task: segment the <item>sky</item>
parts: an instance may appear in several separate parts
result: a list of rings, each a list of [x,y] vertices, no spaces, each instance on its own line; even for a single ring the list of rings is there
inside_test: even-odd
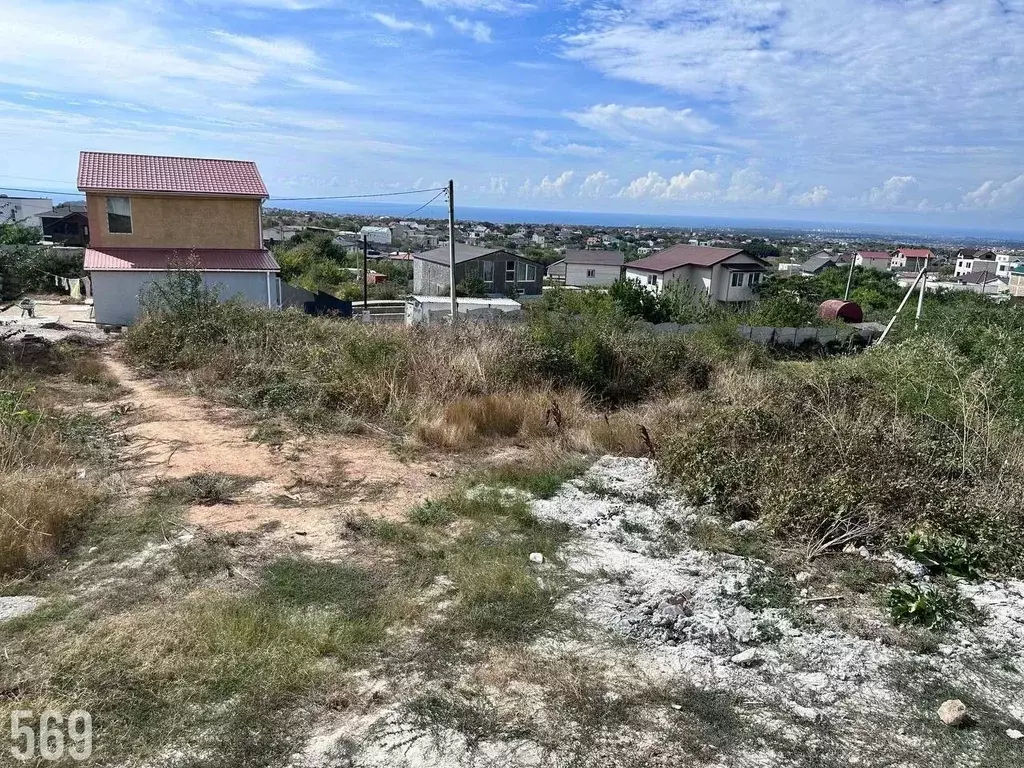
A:
[[[961,225],[1024,233],[1024,0],[335,0],[0,0],[0,186],[73,191],[79,149],[256,160],[273,198],[344,195],[436,187],[455,179],[457,205],[543,210],[605,211],[946,226]],[[431,196],[409,197],[413,207]]]

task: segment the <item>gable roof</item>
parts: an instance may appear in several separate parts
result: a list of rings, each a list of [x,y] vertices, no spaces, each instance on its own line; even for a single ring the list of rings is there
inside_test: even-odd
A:
[[[809,257],[800,267],[801,271],[808,272],[816,272],[830,264],[835,265],[841,263],[841,257],[823,251]]]
[[[930,257],[934,255],[929,248],[901,248],[897,251],[904,256],[913,258]]]
[[[742,248],[727,248],[685,245],[681,244],[666,249],[660,252],[626,264],[626,268],[658,272],[663,272],[685,266],[712,266],[741,253],[745,253]],[[745,254],[763,264],[763,260],[749,254]]]
[[[503,254],[507,257],[540,264],[534,260],[521,256],[502,248],[474,246],[456,242],[456,263],[459,264],[494,254]],[[413,259],[420,259],[444,266],[450,265],[449,246],[446,244],[440,247],[413,255]]]
[[[564,255],[562,261],[568,264],[580,264],[602,266],[622,266],[624,263],[624,254],[620,251],[584,250],[567,250]]]
[[[183,264],[192,260],[193,255],[197,270],[229,271],[279,271],[279,265],[266,249],[165,249],[143,248],[86,248],[83,267],[86,271],[167,270],[174,264]]]
[[[866,260],[883,260],[890,261],[892,256],[888,252],[866,251],[858,251],[857,255]]]
[[[974,271],[972,272],[955,278],[955,281],[962,284],[987,284],[995,282],[1004,282],[1004,278],[1000,277],[996,273],[987,271]]]
[[[223,195],[267,198],[268,193],[254,162],[246,161],[127,154],[84,151],[80,155],[77,185],[80,190]]]

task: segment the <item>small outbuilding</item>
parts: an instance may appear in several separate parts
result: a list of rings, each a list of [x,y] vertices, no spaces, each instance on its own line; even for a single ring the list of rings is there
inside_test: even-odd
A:
[[[818,316],[824,320],[838,320],[850,324],[863,322],[863,310],[858,304],[848,301],[834,299],[823,302],[819,307]]]

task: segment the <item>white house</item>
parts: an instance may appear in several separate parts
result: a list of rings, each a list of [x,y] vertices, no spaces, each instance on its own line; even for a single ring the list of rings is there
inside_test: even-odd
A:
[[[954,277],[959,277],[976,272],[987,272],[996,273],[998,269],[997,255],[993,251],[985,249],[962,249],[958,252],[954,272]]]
[[[731,303],[749,302],[755,299],[754,289],[769,270],[769,263],[741,249],[683,245],[676,245],[651,256],[625,264],[625,276],[653,292],[661,292],[667,283],[679,281],[688,283],[698,295],[703,295],[716,302]]]
[[[392,241],[392,231],[390,227],[382,226],[363,226],[360,230],[359,235],[365,235],[368,242],[384,245],[391,245]]]
[[[562,260],[549,265],[547,272],[548,277],[567,286],[580,287],[605,287],[610,285],[621,277],[625,254],[615,251],[567,250]]]
[[[40,214],[48,213],[54,208],[52,199],[46,198],[34,198],[12,197],[5,195],[0,195],[0,223],[17,223],[27,227],[41,227]]]

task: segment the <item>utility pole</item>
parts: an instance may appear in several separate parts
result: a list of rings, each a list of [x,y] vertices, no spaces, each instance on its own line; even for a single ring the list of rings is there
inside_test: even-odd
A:
[[[368,270],[367,266],[368,256],[368,245],[367,236],[364,232],[362,241],[363,251],[363,308],[364,322],[367,318],[368,314]]]
[[[926,258],[921,281],[920,292],[918,299],[915,321],[915,331],[917,331],[922,314],[927,282],[927,276],[928,262]]]
[[[451,324],[455,326],[457,315],[456,276],[455,214],[454,201],[454,180],[449,180],[447,189],[449,213],[449,244],[450,288],[451,310]]]
[[[851,260],[851,261],[844,297],[844,301],[848,301],[850,293],[853,273],[856,259],[856,254]]]
[[[892,317],[886,327],[876,344],[881,344],[886,338],[911,296],[917,288],[921,280],[925,276],[926,269],[922,269],[918,274]]]

